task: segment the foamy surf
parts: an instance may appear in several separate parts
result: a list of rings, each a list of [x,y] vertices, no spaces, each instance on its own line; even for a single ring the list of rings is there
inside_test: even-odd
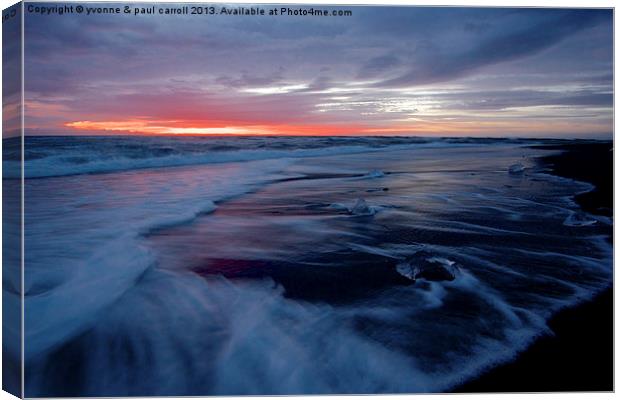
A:
[[[26,244],[28,248],[26,292],[26,388],[28,396],[392,393],[445,391],[500,362],[508,360],[547,330],[546,320],[559,309],[591,297],[611,282],[611,246],[603,239],[612,222],[600,217],[593,223],[565,223],[595,219],[579,210],[570,197],[590,186],[538,172],[534,157],[542,153],[517,143],[374,142],[356,138],[355,145],[375,150],[351,153],[344,141],[331,150],[302,149],[317,153],[262,160],[213,163],[75,176],[67,166],[63,176],[26,180]],[[517,156],[528,172],[517,176],[505,172]],[[308,142],[272,141],[271,146],[309,146]],[[228,139],[227,146],[243,147],[244,139]],[[179,149],[193,144],[179,140]],[[372,190],[378,183],[389,190]],[[169,142],[170,152],[181,151]],[[82,374],[70,373],[76,365]]]

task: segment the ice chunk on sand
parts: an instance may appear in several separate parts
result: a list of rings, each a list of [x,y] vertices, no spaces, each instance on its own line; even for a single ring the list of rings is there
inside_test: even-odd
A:
[[[415,281],[415,268],[410,264],[406,262],[402,262],[402,263],[397,264],[396,271],[405,277],[411,280]]]
[[[517,163],[510,166],[508,172],[511,174],[521,174],[524,172],[525,168],[522,163]]]
[[[421,251],[409,257],[404,261],[397,264],[396,269],[400,274],[411,280],[424,279],[428,281],[451,281],[455,279],[458,269],[455,262],[445,258],[433,256],[428,251]]]
[[[355,215],[373,215],[375,212],[375,210],[369,206],[363,198],[359,198],[350,210],[349,209],[350,214]]]
[[[584,213],[580,212],[574,212],[569,215],[565,220],[563,224],[566,226],[573,226],[577,227],[590,226],[596,224],[597,222],[596,220],[589,217]]]
[[[384,172],[380,170],[373,170],[364,176],[366,178],[379,178],[385,176]]]

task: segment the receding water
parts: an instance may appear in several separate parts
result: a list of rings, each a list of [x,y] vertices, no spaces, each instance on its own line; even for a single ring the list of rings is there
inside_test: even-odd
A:
[[[571,199],[574,194],[592,189],[586,184],[549,175],[535,159],[551,152],[529,148],[537,141],[408,139],[404,138],[27,138],[25,226],[26,396],[72,396],[349,393],[377,393],[443,391],[514,355],[547,329],[546,321],[556,310],[589,298],[612,283],[611,245],[605,239],[611,230],[611,220],[582,213]],[[443,266],[454,273],[448,280],[412,279],[423,265]],[[514,163],[525,168],[508,173]],[[4,160],[5,169],[17,161]]]

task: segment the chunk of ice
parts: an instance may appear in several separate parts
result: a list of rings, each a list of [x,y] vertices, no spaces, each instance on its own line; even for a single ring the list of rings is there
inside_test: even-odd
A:
[[[371,209],[363,198],[359,198],[354,205],[349,211],[351,214],[356,215],[370,215],[374,214],[374,213],[373,209]]]
[[[508,172],[511,174],[521,174],[524,172],[525,168],[522,163],[517,163],[510,166]]]
[[[366,175],[364,176],[367,178],[379,178],[385,176],[384,172],[380,170],[372,170]]]

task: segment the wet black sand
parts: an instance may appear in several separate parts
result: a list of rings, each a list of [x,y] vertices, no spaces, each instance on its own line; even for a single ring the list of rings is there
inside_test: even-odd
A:
[[[542,336],[512,362],[498,366],[477,378],[458,387],[453,390],[461,393],[484,392],[609,391],[613,389],[613,287],[609,287],[591,301],[570,309],[565,309],[552,318],[549,325],[554,334]],[[591,183],[597,187],[594,191],[576,196],[576,201],[587,212],[609,216],[613,215],[613,154],[611,142],[601,143],[589,143],[551,145],[543,147],[555,150],[565,150],[560,154],[541,158],[541,162],[547,165],[557,175]],[[613,240],[611,228],[609,240]]]
[[[587,193],[576,195],[576,202],[586,211],[590,213],[608,216],[612,216],[613,206],[613,145],[610,141],[602,143],[586,143],[573,145],[545,146],[550,149],[565,150],[563,153],[542,158],[541,161],[551,166],[554,174],[560,176],[587,182],[594,185],[595,189]]]

